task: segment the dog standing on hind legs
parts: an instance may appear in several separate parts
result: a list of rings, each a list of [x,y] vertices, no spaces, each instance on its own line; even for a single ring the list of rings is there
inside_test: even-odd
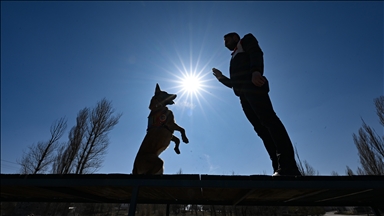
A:
[[[177,154],[180,154],[179,146],[180,142],[179,138],[178,138],[172,134],[176,130],[180,132],[184,143],[189,143],[188,139],[183,128],[176,124],[172,111],[167,108],[167,105],[171,105],[175,103],[172,101],[176,98],[177,94],[169,94],[166,92],[161,90],[158,84],[156,84],[155,93],[150,102],[149,108],[151,111],[148,117],[148,124],[147,133],[140,147],[135,159],[132,174],[135,175],[143,174],[148,175],[163,175],[163,160],[158,157],[169,146],[171,140],[176,144],[174,149]]]

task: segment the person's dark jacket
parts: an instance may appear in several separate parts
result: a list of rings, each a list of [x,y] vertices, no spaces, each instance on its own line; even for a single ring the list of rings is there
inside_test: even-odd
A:
[[[231,59],[230,64],[230,78],[225,77],[219,80],[221,82],[228,87],[233,88],[235,95],[239,96],[246,91],[252,91],[256,93],[269,92],[269,87],[268,80],[263,86],[259,87],[255,86],[252,82],[252,72],[259,71],[263,76],[264,70],[263,52],[260,47],[256,38],[250,33],[241,38],[240,43],[244,51],[238,53]]]

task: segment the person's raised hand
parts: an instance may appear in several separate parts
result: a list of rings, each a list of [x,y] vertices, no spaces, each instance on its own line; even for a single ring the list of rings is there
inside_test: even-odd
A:
[[[212,68],[213,75],[218,79],[220,79],[224,77],[221,71],[215,68]]]

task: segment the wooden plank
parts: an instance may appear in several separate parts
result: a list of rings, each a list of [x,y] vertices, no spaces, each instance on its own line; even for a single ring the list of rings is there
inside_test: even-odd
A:
[[[380,206],[384,204],[384,176],[315,176],[291,177],[251,176],[186,175],[140,176],[135,176],[128,174],[99,174],[77,175],[73,174],[63,175],[38,174],[34,175],[1,174],[1,202],[21,201],[32,202],[81,202],[130,203],[134,194],[134,188],[141,188],[136,198],[138,203],[181,204],[237,205],[295,205],[318,206],[324,205],[335,206],[344,205],[367,206]]]

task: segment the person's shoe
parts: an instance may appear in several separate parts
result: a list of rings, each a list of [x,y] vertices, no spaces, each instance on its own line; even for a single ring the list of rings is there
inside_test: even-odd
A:
[[[302,176],[300,172],[297,170],[290,170],[278,169],[277,172],[276,170],[272,176]]]

